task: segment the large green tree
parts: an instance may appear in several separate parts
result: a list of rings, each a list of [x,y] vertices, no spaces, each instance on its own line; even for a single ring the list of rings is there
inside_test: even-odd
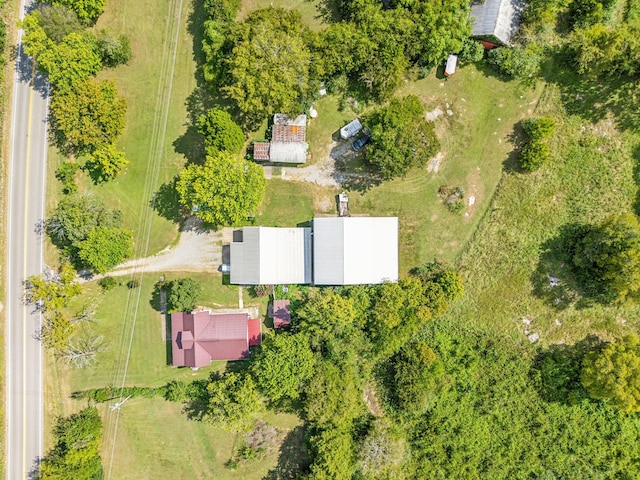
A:
[[[46,231],[55,245],[64,249],[69,249],[72,256],[76,253],[80,242],[86,239],[91,230],[99,226],[108,227],[120,227],[122,223],[122,212],[110,209],[97,197],[92,195],[66,195],[59,202],[51,216],[46,222]]]
[[[252,12],[244,22],[236,24],[231,30],[230,39],[233,46],[231,53],[226,57],[229,79],[228,83],[222,90],[236,105],[243,115],[248,124],[257,124],[273,113],[283,113],[295,115],[303,112],[310,88],[309,79],[310,52],[303,38],[306,29],[302,24],[300,14],[295,10],[287,10],[279,8],[268,8]]]
[[[265,182],[263,170],[260,166],[225,152],[216,152],[210,151],[203,165],[190,164],[180,174],[176,189],[179,195],[181,204],[207,223],[215,225],[232,225],[237,222],[255,214],[262,200],[265,189]]]
[[[57,91],[51,101],[51,124],[52,134],[59,149],[66,153],[78,155],[92,153],[101,148],[107,148],[112,145],[124,127],[127,104],[125,99],[118,96],[116,88],[113,82],[109,81],[96,82],[91,80],[87,80],[76,84],[73,88],[67,88]]]
[[[239,154],[244,144],[244,135],[241,128],[235,122],[229,113],[219,108],[212,108],[205,114],[200,117],[197,122],[198,131],[203,135],[205,142],[205,146],[217,151],[225,151],[236,154]]]
[[[602,294],[607,299],[620,301],[637,296],[640,291],[640,224],[637,217],[630,213],[619,215],[614,215],[605,220],[602,224],[592,227],[585,236],[577,241],[573,258],[573,263],[582,282],[593,293]]]
[[[366,117],[365,121],[371,129],[371,142],[366,153],[365,159],[375,172],[385,179],[390,179],[405,175],[410,168],[424,166],[427,162],[438,150],[440,146],[435,134],[433,124],[425,119],[424,108],[416,96],[411,95],[400,99],[393,99],[389,104],[374,111]]]
[[[207,387],[208,401],[208,408],[205,417],[209,422],[226,430],[239,432],[250,430],[256,420],[265,409],[264,399],[260,394],[251,375],[230,372],[222,376],[213,376]]]
[[[87,160],[84,167],[95,184],[103,183],[113,179],[120,174],[129,163],[122,152],[117,150],[114,144],[109,144],[98,148],[87,155]]]
[[[299,397],[302,388],[313,375],[316,361],[316,357],[310,349],[305,336],[300,334],[292,335],[286,334],[271,335],[267,336],[262,343],[260,352],[252,358],[251,371],[261,391],[272,400],[276,402],[284,398],[295,399]]]
[[[50,3],[54,5],[63,5],[74,11],[80,21],[86,25],[93,25],[104,10],[105,0],[51,0]]]
[[[600,351],[595,350],[587,354],[584,359],[581,375],[582,383],[592,397],[606,401],[627,413],[633,413],[640,412],[640,343],[637,336],[631,335],[606,346]]]
[[[176,312],[190,312],[194,310],[202,292],[202,287],[194,280],[190,278],[183,278],[179,279],[175,279],[165,283],[162,287],[167,291],[167,310],[169,313]]]
[[[100,226],[91,230],[85,239],[78,244],[78,257],[81,262],[96,273],[104,273],[129,257],[133,254],[132,235],[130,231],[115,227],[106,227]]]
[[[59,418],[53,430],[55,438],[54,446],[43,459],[39,469],[39,478],[43,480],[98,480],[103,478],[103,470],[100,455],[100,451],[102,436],[102,422],[96,407],[89,407],[68,417]]]

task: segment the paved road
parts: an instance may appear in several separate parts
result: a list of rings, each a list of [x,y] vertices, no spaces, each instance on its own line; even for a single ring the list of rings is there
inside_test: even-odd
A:
[[[23,304],[24,289],[23,282],[28,275],[41,273],[43,264],[43,240],[36,227],[44,216],[47,131],[48,85],[42,77],[34,75],[31,61],[19,50],[14,87],[13,106],[11,125],[11,153],[7,239],[6,277],[7,282],[6,311],[6,476],[8,480],[27,479],[43,454],[43,414],[42,349],[40,342],[34,339],[34,333],[39,329],[41,317]]]

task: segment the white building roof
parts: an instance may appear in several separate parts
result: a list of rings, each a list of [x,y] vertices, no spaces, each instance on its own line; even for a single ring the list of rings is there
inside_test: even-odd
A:
[[[308,149],[308,143],[278,142],[271,142],[269,152],[269,160],[274,163],[306,163],[306,153]]]
[[[486,0],[482,3],[472,3],[470,16],[473,23],[472,28],[472,34],[475,36],[482,36],[493,35],[506,45],[509,45],[512,33],[518,28],[519,22],[519,17],[524,7],[524,0]]]
[[[311,284],[311,228],[303,228],[247,227],[243,227],[243,242],[233,242],[230,247],[230,283],[235,284],[246,284],[250,285],[269,284]]]
[[[361,123],[359,119],[355,119],[340,129],[340,135],[342,139],[347,139],[351,137],[357,133],[363,128]]]
[[[313,219],[314,281],[315,285],[336,285],[377,284],[387,281],[398,281],[398,221],[397,217],[330,217]]]
[[[455,73],[458,60],[458,56],[454,54],[450,54],[448,57],[446,64],[445,71],[445,75],[450,76],[448,75],[452,75]]]

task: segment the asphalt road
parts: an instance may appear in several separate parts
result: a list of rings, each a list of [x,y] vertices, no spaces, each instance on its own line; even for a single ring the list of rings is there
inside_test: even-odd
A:
[[[6,274],[7,292],[5,308],[6,314],[6,480],[28,479],[42,456],[43,446],[43,406],[42,347],[39,341],[34,338],[41,325],[41,316],[30,307],[24,305],[24,279],[30,275],[41,273],[43,265],[43,238],[37,227],[44,217],[44,211],[47,141],[48,84],[40,75],[33,75],[32,64],[19,47],[14,87],[11,126],[11,146],[8,213]]]

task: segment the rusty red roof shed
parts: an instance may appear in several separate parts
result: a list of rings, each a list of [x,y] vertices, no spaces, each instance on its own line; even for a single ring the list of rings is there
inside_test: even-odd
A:
[[[239,360],[248,358],[250,346],[260,345],[261,339],[261,323],[259,319],[250,319],[248,313],[215,313],[208,311],[201,311],[193,313],[179,312],[174,312],[171,316],[172,348],[172,365],[177,366],[185,366],[197,368],[209,365],[212,360]]]
[[[274,300],[273,305],[273,316],[274,328],[280,328],[289,326],[291,321],[290,308],[290,300]]]
[[[269,156],[270,144],[267,142],[255,142],[253,145],[253,156],[254,160],[269,160]]]

